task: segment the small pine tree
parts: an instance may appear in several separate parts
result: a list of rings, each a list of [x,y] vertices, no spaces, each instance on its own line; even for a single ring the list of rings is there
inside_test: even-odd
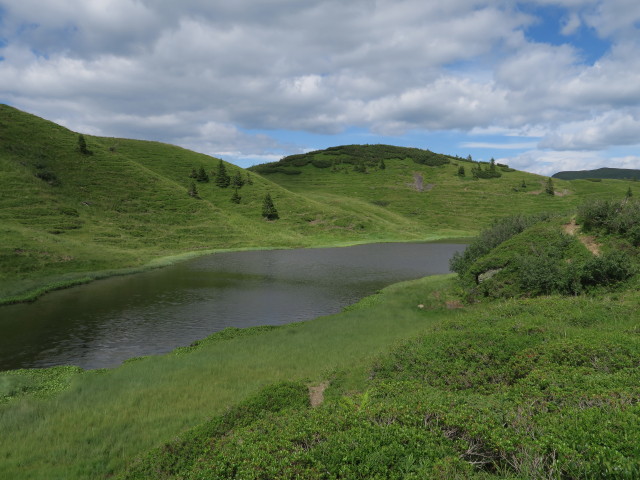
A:
[[[554,194],[555,196],[555,191],[552,179],[549,177],[547,181],[545,189],[545,193],[546,193],[553,196]]]
[[[194,179],[198,178],[198,174],[195,168],[192,168],[191,173],[190,172],[189,178],[193,178]]]
[[[198,198],[198,192],[196,186],[194,182],[191,182],[188,192],[189,195],[194,198]]]
[[[209,182],[209,177],[204,168],[204,167],[201,166],[197,173],[196,178],[198,182]]]
[[[221,159],[218,166],[218,170],[216,176],[216,184],[218,187],[225,188],[229,186],[231,181],[230,177],[227,173],[226,168],[222,160]]]
[[[386,165],[385,164],[384,159],[381,159],[379,164],[379,168],[380,170],[384,170],[386,169]]]
[[[231,182],[232,186],[233,186],[237,189],[241,188],[245,183],[244,179],[243,179],[241,174],[240,171],[237,171],[234,176]]]
[[[629,186],[627,191],[626,193],[626,197],[627,199],[632,197],[633,195],[633,193],[630,186]]]
[[[247,176],[246,183],[249,185],[253,185],[253,181],[250,174],[249,173],[248,171],[246,175]]]
[[[79,133],[78,142],[78,148],[81,154],[86,155],[91,155],[94,153],[88,149],[86,141],[84,135],[80,134]]]
[[[523,179],[521,184],[521,188],[527,188],[527,186],[525,180]]]
[[[496,172],[496,166],[495,159],[492,157],[490,161],[489,171],[493,174],[497,173]]]
[[[464,166],[460,165],[458,169],[457,175],[460,177],[464,177],[465,175],[465,170]]]
[[[234,193],[231,198],[231,202],[236,204],[240,204],[241,200],[241,197],[238,192],[238,188],[234,189]]]
[[[263,202],[262,215],[265,218],[269,220],[275,220],[279,218],[279,216],[271,197],[268,192],[265,197]]]

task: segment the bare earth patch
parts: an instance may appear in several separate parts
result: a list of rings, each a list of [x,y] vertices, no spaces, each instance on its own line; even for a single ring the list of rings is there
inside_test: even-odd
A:
[[[594,237],[590,236],[578,235],[578,240],[592,253],[597,256],[599,256],[601,252],[600,249],[600,245],[596,242]],[[572,236],[577,234],[579,227],[576,223],[574,218],[571,221],[563,226],[564,232]]]
[[[309,386],[308,388],[309,392],[309,396],[311,407],[315,407],[323,403],[324,399],[324,392],[329,385],[329,381],[325,381],[315,386]]]
[[[424,191],[423,176],[419,173],[414,173],[413,175],[414,179],[414,183],[413,185],[416,190],[416,191],[420,192]]]

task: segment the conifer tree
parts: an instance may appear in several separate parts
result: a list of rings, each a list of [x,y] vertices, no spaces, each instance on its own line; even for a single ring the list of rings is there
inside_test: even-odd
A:
[[[249,185],[253,185],[253,181],[250,174],[249,173],[248,171],[246,175],[247,177],[246,183]]]
[[[553,196],[555,193],[554,186],[551,177],[549,177],[547,183],[546,182],[545,193],[546,193]]]
[[[216,177],[216,185],[222,188],[226,188],[230,185],[231,179],[227,173],[226,168],[222,160],[219,161],[218,169]]]
[[[238,188],[237,187],[234,191],[234,193],[231,198],[231,201],[236,204],[240,204],[241,200],[241,197],[238,192]]]
[[[626,193],[626,197],[627,199],[632,197],[633,195],[633,193],[630,186],[629,186],[627,191]]]
[[[198,176],[198,174],[195,168],[192,168],[191,172],[189,176],[189,178],[191,178],[196,179]]]
[[[460,165],[458,169],[457,175],[460,177],[464,177],[465,175],[465,170],[464,166]]]
[[[240,171],[237,171],[234,176],[232,180],[231,184],[237,189],[241,188],[245,183],[244,179],[243,179],[241,174]]]
[[[198,192],[196,186],[194,182],[191,182],[188,192],[189,195],[194,198],[198,198]]]
[[[263,202],[262,215],[265,218],[269,220],[274,220],[280,218],[271,197],[268,192],[265,197]]]
[[[384,170],[386,169],[386,165],[385,164],[384,159],[381,159],[379,164],[379,168],[380,170]]]
[[[84,135],[80,134],[79,133],[78,142],[78,147],[81,154],[86,155],[92,155],[92,151],[88,150],[86,141]]]
[[[521,184],[521,188],[527,188],[527,186],[525,180],[523,179]]]
[[[196,178],[198,182],[209,182],[209,177],[204,168],[204,167],[201,166],[197,173]]]

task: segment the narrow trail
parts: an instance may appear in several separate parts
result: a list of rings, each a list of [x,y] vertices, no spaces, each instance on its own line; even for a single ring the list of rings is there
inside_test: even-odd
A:
[[[329,385],[329,381],[325,381],[315,386],[308,386],[309,392],[309,396],[311,407],[316,407],[323,403],[324,399],[324,392]]]
[[[565,233],[573,236],[577,236],[579,241],[592,253],[597,256],[601,255],[600,246],[595,240],[593,236],[578,235],[579,226],[576,223],[574,218],[570,222],[564,225],[564,229]]]

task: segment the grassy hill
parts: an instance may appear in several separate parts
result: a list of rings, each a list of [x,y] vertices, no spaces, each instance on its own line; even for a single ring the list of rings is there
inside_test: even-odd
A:
[[[232,190],[198,182],[199,199],[188,196],[191,169],[216,170],[219,160],[165,144],[86,136],[91,156],[78,151],[78,134],[9,107],[0,107],[0,296],[18,295],[44,286],[81,281],[98,272],[138,268],[153,260],[192,251],[419,239],[475,234],[495,218],[514,213],[566,212],[568,216],[516,229],[498,242],[487,241],[487,249],[472,248],[460,284],[449,274],[391,286],[341,313],[292,326],[226,330],[167,355],[133,359],[114,369],[86,371],[73,367],[0,372],[0,477],[13,479],[176,478],[458,478],[637,478],[640,474],[638,439],[640,429],[638,276],[639,204],[623,199],[630,186],[637,199],[636,183],[617,180],[554,182],[557,195],[544,194],[546,178],[497,165],[479,164],[426,151],[386,146],[345,146],[283,159],[249,173],[254,184],[241,187],[241,204],[231,203]],[[262,198],[270,191],[282,219],[269,223],[260,217]],[[307,387],[327,386],[322,405],[311,409]],[[585,199],[600,200],[578,210],[582,231],[576,234],[570,216]],[[600,245],[602,256],[591,254],[593,243]],[[226,163],[229,172],[247,172]]]
[[[93,478],[149,479],[252,478],[428,478],[513,479],[554,478],[635,478],[639,475],[640,393],[637,381],[640,365],[638,276],[613,284],[590,285],[587,295],[521,293],[522,298],[496,298],[468,304],[463,301],[462,286],[450,274],[393,285],[336,315],[292,325],[227,330],[168,355],[136,359],[112,370],[86,371],[69,367],[0,373],[0,475],[9,478],[78,479]],[[499,258],[509,263],[548,247],[548,239],[565,231],[563,220],[556,217],[534,224],[476,256],[471,265],[488,264]],[[595,226],[568,238],[560,255],[543,255],[561,266],[598,259],[574,242],[589,233],[605,251],[624,247],[637,266],[638,250],[628,242],[635,238],[606,234]],[[312,408],[309,387],[324,389],[324,402]],[[520,271],[504,269],[511,280],[522,276]]]
[[[551,177],[565,180],[588,179],[606,179],[635,180],[640,179],[640,170],[636,169],[603,168],[602,168],[598,168],[600,169],[575,171],[566,171],[558,172]]]
[[[220,160],[173,146],[155,142],[84,136],[90,155],[80,152],[78,134],[56,124],[0,104],[0,220],[0,303],[35,297],[45,290],[83,282],[106,275],[133,271],[151,263],[159,265],[181,255],[227,249],[322,246],[381,241],[404,241],[471,236],[493,219],[512,212],[569,211],[586,196],[609,198],[625,194],[628,182],[556,182],[556,196],[544,195],[545,178],[497,165],[498,178],[474,178],[473,169],[487,173],[489,166],[418,149],[379,145],[343,146],[286,158],[276,163],[254,167],[252,173],[224,162],[228,173],[249,181],[239,190],[240,204],[231,201],[234,189],[215,186],[215,176]],[[272,196],[281,218],[270,223],[261,217],[262,202],[267,192]],[[195,182],[200,198],[188,195],[192,171],[202,168],[212,177],[210,183]],[[461,166],[467,170],[465,176],[457,175]]]
[[[546,177],[512,169],[505,165],[495,165],[496,178],[481,178],[489,170],[491,165],[416,149],[376,145],[360,145],[339,147],[287,157],[278,162],[249,168],[283,187],[317,201],[334,205],[376,205],[411,222],[417,222],[428,232],[443,232],[450,236],[472,236],[496,218],[514,213],[569,212],[587,198],[602,198],[623,197],[629,185],[640,192],[640,187],[628,182],[603,181],[596,184],[586,181],[568,182],[560,180],[554,181],[556,196],[545,195]],[[480,178],[474,178],[473,170],[482,168]],[[465,172],[464,176],[457,175],[461,166]],[[384,169],[380,168],[380,159],[384,159]]]

